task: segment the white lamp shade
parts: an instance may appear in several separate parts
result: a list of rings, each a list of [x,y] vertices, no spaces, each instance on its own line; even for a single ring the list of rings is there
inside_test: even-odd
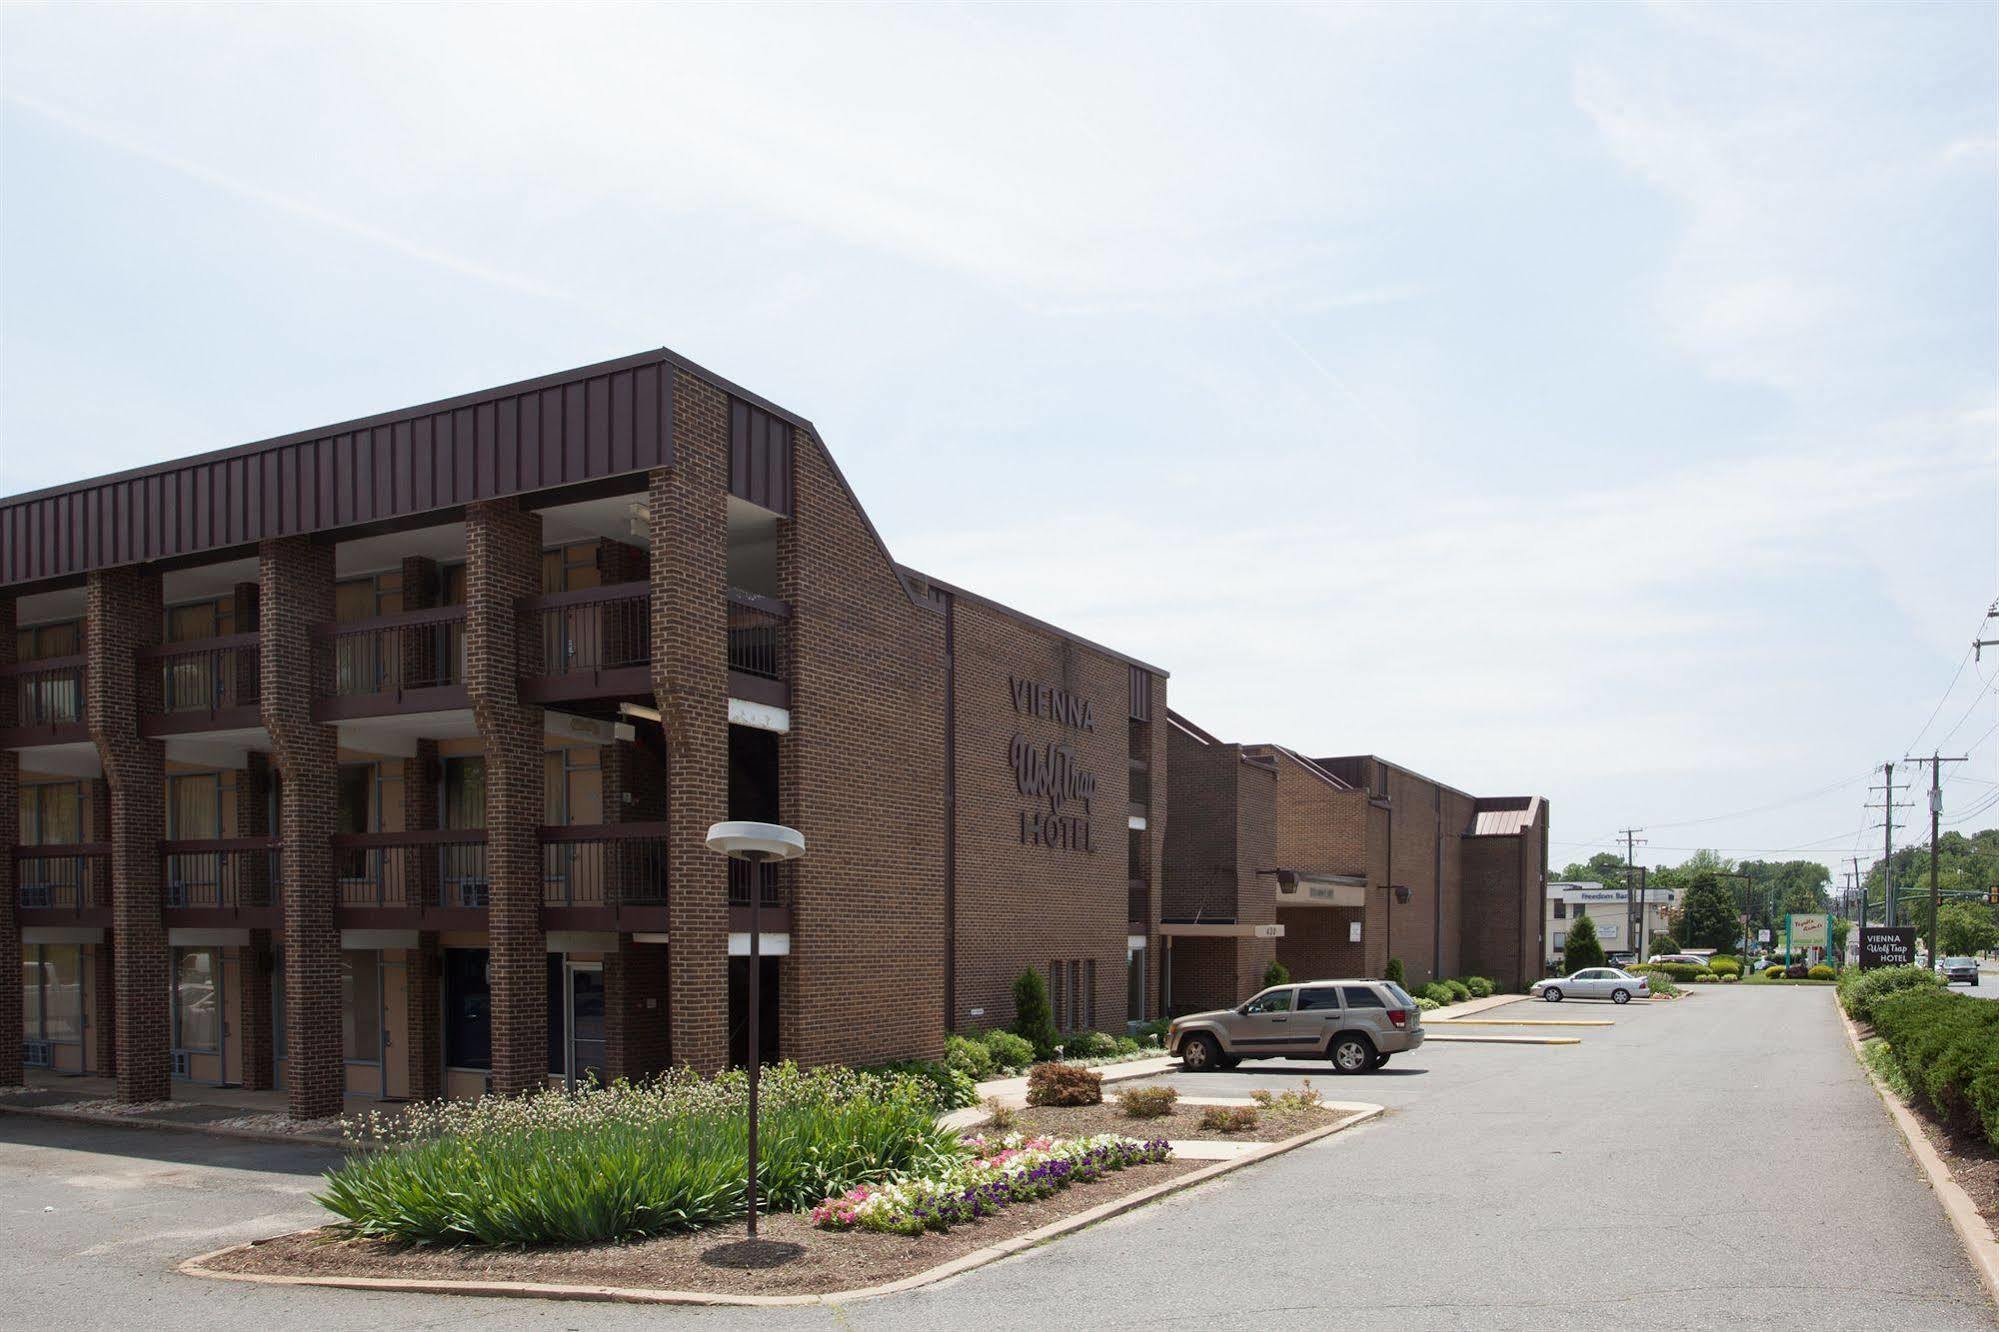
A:
[[[706,835],[706,845],[710,850],[732,858],[755,858],[767,860],[789,860],[805,855],[805,841],[802,834],[796,830],[782,825],[754,822],[732,821],[712,824]]]

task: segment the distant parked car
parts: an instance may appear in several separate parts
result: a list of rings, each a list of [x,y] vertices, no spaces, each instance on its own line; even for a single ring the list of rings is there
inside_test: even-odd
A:
[[[1610,953],[1606,955],[1606,964],[1612,967],[1623,968],[1632,965],[1637,959],[1635,953],[1627,950]]]
[[[1628,1003],[1632,998],[1650,998],[1649,982],[1646,977],[1632,974],[1617,968],[1604,967],[1582,969],[1567,977],[1545,979],[1535,982],[1530,989],[1530,995],[1551,1002],[1559,1002],[1566,998],[1606,998],[1618,1004]]]
[[[1960,956],[1944,958],[1936,969],[1948,985],[1962,982],[1975,986],[1980,983],[1980,970],[1977,961],[1973,957]]]
[[[1392,1054],[1417,1049],[1424,1040],[1420,1009],[1397,983],[1375,980],[1338,980],[1296,983],[1267,988],[1238,1007],[1174,1018],[1167,1031],[1166,1048],[1190,1073],[1226,1069],[1247,1058],[1327,1059],[1339,1073],[1351,1074],[1386,1065]]]
[[[1655,956],[1650,960],[1654,963],[1671,963],[1696,966],[1706,968],[1709,963],[1709,958],[1703,955],[1684,953],[1669,953]]]

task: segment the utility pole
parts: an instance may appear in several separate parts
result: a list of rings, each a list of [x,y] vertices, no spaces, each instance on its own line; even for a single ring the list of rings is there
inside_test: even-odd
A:
[[[1934,752],[1928,759],[1904,759],[1919,765],[1926,762],[1932,767],[1932,780],[1929,799],[1931,829],[1929,862],[1930,916],[1927,944],[1930,963],[1933,967],[1937,961],[1939,896],[1938,877],[1938,843],[1942,795],[1940,777],[1940,767],[1943,762],[1959,763],[1968,761],[1968,756],[1944,757]]]
[[[1641,932],[1637,961],[1642,962],[1646,960],[1649,952],[1649,899],[1647,885],[1647,867],[1639,866],[1637,871],[1640,897],[1639,916]]]
[[[1637,936],[1637,918],[1634,913],[1633,884],[1634,875],[1633,862],[1635,845],[1643,843],[1645,839],[1637,838],[1636,834],[1644,830],[1636,828],[1628,828],[1620,831],[1627,844],[1625,872],[1627,895],[1627,941],[1635,941]],[[1637,960],[1643,961],[1642,951]]]
[[[1884,786],[1870,786],[1870,790],[1884,791],[1884,800],[1879,804],[1869,803],[1866,808],[1881,808],[1884,812],[1884,855],[1882,864],[1884,873],[1884,924],[1889,927],[1897,925],[1897,911],[1892,862],[1895,825],[1894,813],[1896,809],[1909,807],[1906,802],[1899,805],[1895,802],[1894,763],[1883,764]]]

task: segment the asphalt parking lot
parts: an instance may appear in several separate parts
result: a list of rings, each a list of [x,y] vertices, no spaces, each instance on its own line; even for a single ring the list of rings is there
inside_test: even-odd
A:
[[[327,1153],[0,1116],[0,1303],[7,1326],[93,1327],[654,1326],[1042,1329],[1049,1326],[1546,1328],[1663,1327],[1992,1328],[1995,1311],[1845,1041],[1827,989],[1729,987],[1675,1003],[1522,1005],[1496,1015],[1609,1017],[1615,1027],[1572,1029],[1580,1044],[1548,1047],[1433,1043],[1377,1072],[1339,1078],[1325,1064],[1264,1061],[1215,1075],[1166,1074],[1161,1080],[1212,1096],[1312,1082],[1334,1097],[1386,1104],[1382,1119],[936,1286],[881,1300],[809,1309],[685,1309],[258,1287],[182,1278],[173,1265],[192,1253],[314,1222],[310,1193]]]

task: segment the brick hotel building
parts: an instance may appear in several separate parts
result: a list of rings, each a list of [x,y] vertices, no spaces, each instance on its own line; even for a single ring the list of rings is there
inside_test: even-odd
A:
[[[164,1100],[175,1080],[284,1090],[295,1117],[335,1114],[344,1096],[423,1097],[741,1060],[748,987],[764,995],[766,1055],[853,1063],[940,1054],[944,1031],[1009,1022],[1011,979],[1029,965],[1046,975],[1062,1027],[1112,1029],[1157,1011],[1169,745],[1164,672],[895,563],[810,423],[663,350],[502,388],[0,501],[0,969],[24,979],[0,987],[0,1087],[21,1081],[23,1064],[113,1078],[124,1101]],[[753,874],[706,851],[705,828],[726,817],[781,821],[805,832],[805,859]],[[762,905],[764,968],[749,976],[746,915],[753,893]]]

